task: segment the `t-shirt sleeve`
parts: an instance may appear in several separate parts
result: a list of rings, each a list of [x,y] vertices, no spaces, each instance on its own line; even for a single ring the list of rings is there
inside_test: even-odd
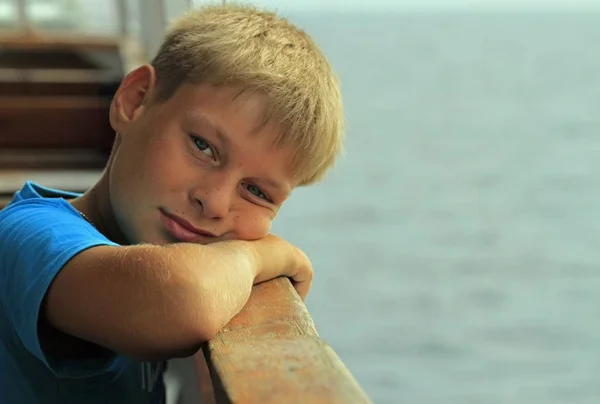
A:
[[[35,201],[22,201],[9,206],[0,212],[0,294],[2,315],[7,316],[13,328],[13,333],[26,350],[43,362],[57,377],[83,377],[95,375],[115,365],[117,357],[115,353],[107,353],[106,357],[77,361],[61,362],[49,359],[43,352],[38,337],[38,318],[43,300],[53,279],[65,264],[78,253],[92,247],[102,245],[115,245],[69,207],[66,202],[52,201],[42,199]]]

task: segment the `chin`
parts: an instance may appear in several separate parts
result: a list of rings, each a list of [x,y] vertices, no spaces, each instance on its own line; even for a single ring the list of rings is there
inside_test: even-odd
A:
[[[259,240],[267,236],[267,234],[263,234],[265,235],[253,236],[243,236],[231,238],[234,240],[247,241],[254,241]]]
[[[140,237],[136,238],[136,240],[135,244],[141,244],[162,245],[166,245],[171,244],[177,242],[176,240],[170,240],[164,237],[163,237],[156,235],[157,236],[152,236]]]
[[[207,245],[219,242],[224,240],[219,239],[216,239],[212,240],[200,240],[196,242],[195,243],[195,244],[206,245]]]

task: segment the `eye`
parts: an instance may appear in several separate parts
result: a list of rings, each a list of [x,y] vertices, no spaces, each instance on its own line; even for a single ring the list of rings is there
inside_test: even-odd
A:
[[[269,202],[273,202],[272,201],[266,193],[262,191],[259,187],[253,184],[250,184],[246,183],[245,186],[247,190],[255,196]]]
[[[214,150],[210,144],[207,141],[200,137],[194,135],[190,135],[195,147],[204,154],[212,159],[216,158],[215,157],[215,153]]]

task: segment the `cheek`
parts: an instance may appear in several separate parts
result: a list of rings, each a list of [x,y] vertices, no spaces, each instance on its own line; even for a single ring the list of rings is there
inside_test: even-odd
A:
[[[143,163],[140,168],[142,169],[140,175],[152,185],[167,184],[171,182],[176,183],[178,179],[183,177],[190,171],[187,167],[188,163],[188,156],[184,155],[182,148],[174,139],[164,139],[155,143],[148,151],[144,157]]]
[[[146,222],[146,218],[142,217],[147,208],[155,208],[165,201],[166,195],[183,190],[185,185],[191,180],[185,176],[190,172],[188,160],[182,155],[181,148],[174,142],[168,142],[163,139],[154,140],[146,143],[123,142],[112,165],[110,175],[110,194],[112,206],[119,225],[128,235],[139,230],[134,230],[135,223]]]
[[[181,190],[190,183],[190,177],[193,173],[193,169],[182,145],[178,143],[176,138],[161,137],[146,145],[146,149],[138,151],[138,158],[135,162],[129,173],[130,185],[133,188],[139,188],[145,198],[152,200],[159,198],[163,194]]]
[[[253,240],[260,239],[268,235],[271,228],[272,220],[269,214],[261,212],[245,212],[243,213],[236,214],[235,219],[235,234],[237,239],[242,240]],[[260,207],[255,209],[261,209]]]

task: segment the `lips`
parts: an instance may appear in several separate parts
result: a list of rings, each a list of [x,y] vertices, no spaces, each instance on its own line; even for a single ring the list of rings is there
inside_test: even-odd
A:
[[[213,238],[217,236],[209,231],[197,228],[183,218],[172,214],[161,209],[161,219],[168,232],[176,239],[183,242],[194,242],[208,238]]]

